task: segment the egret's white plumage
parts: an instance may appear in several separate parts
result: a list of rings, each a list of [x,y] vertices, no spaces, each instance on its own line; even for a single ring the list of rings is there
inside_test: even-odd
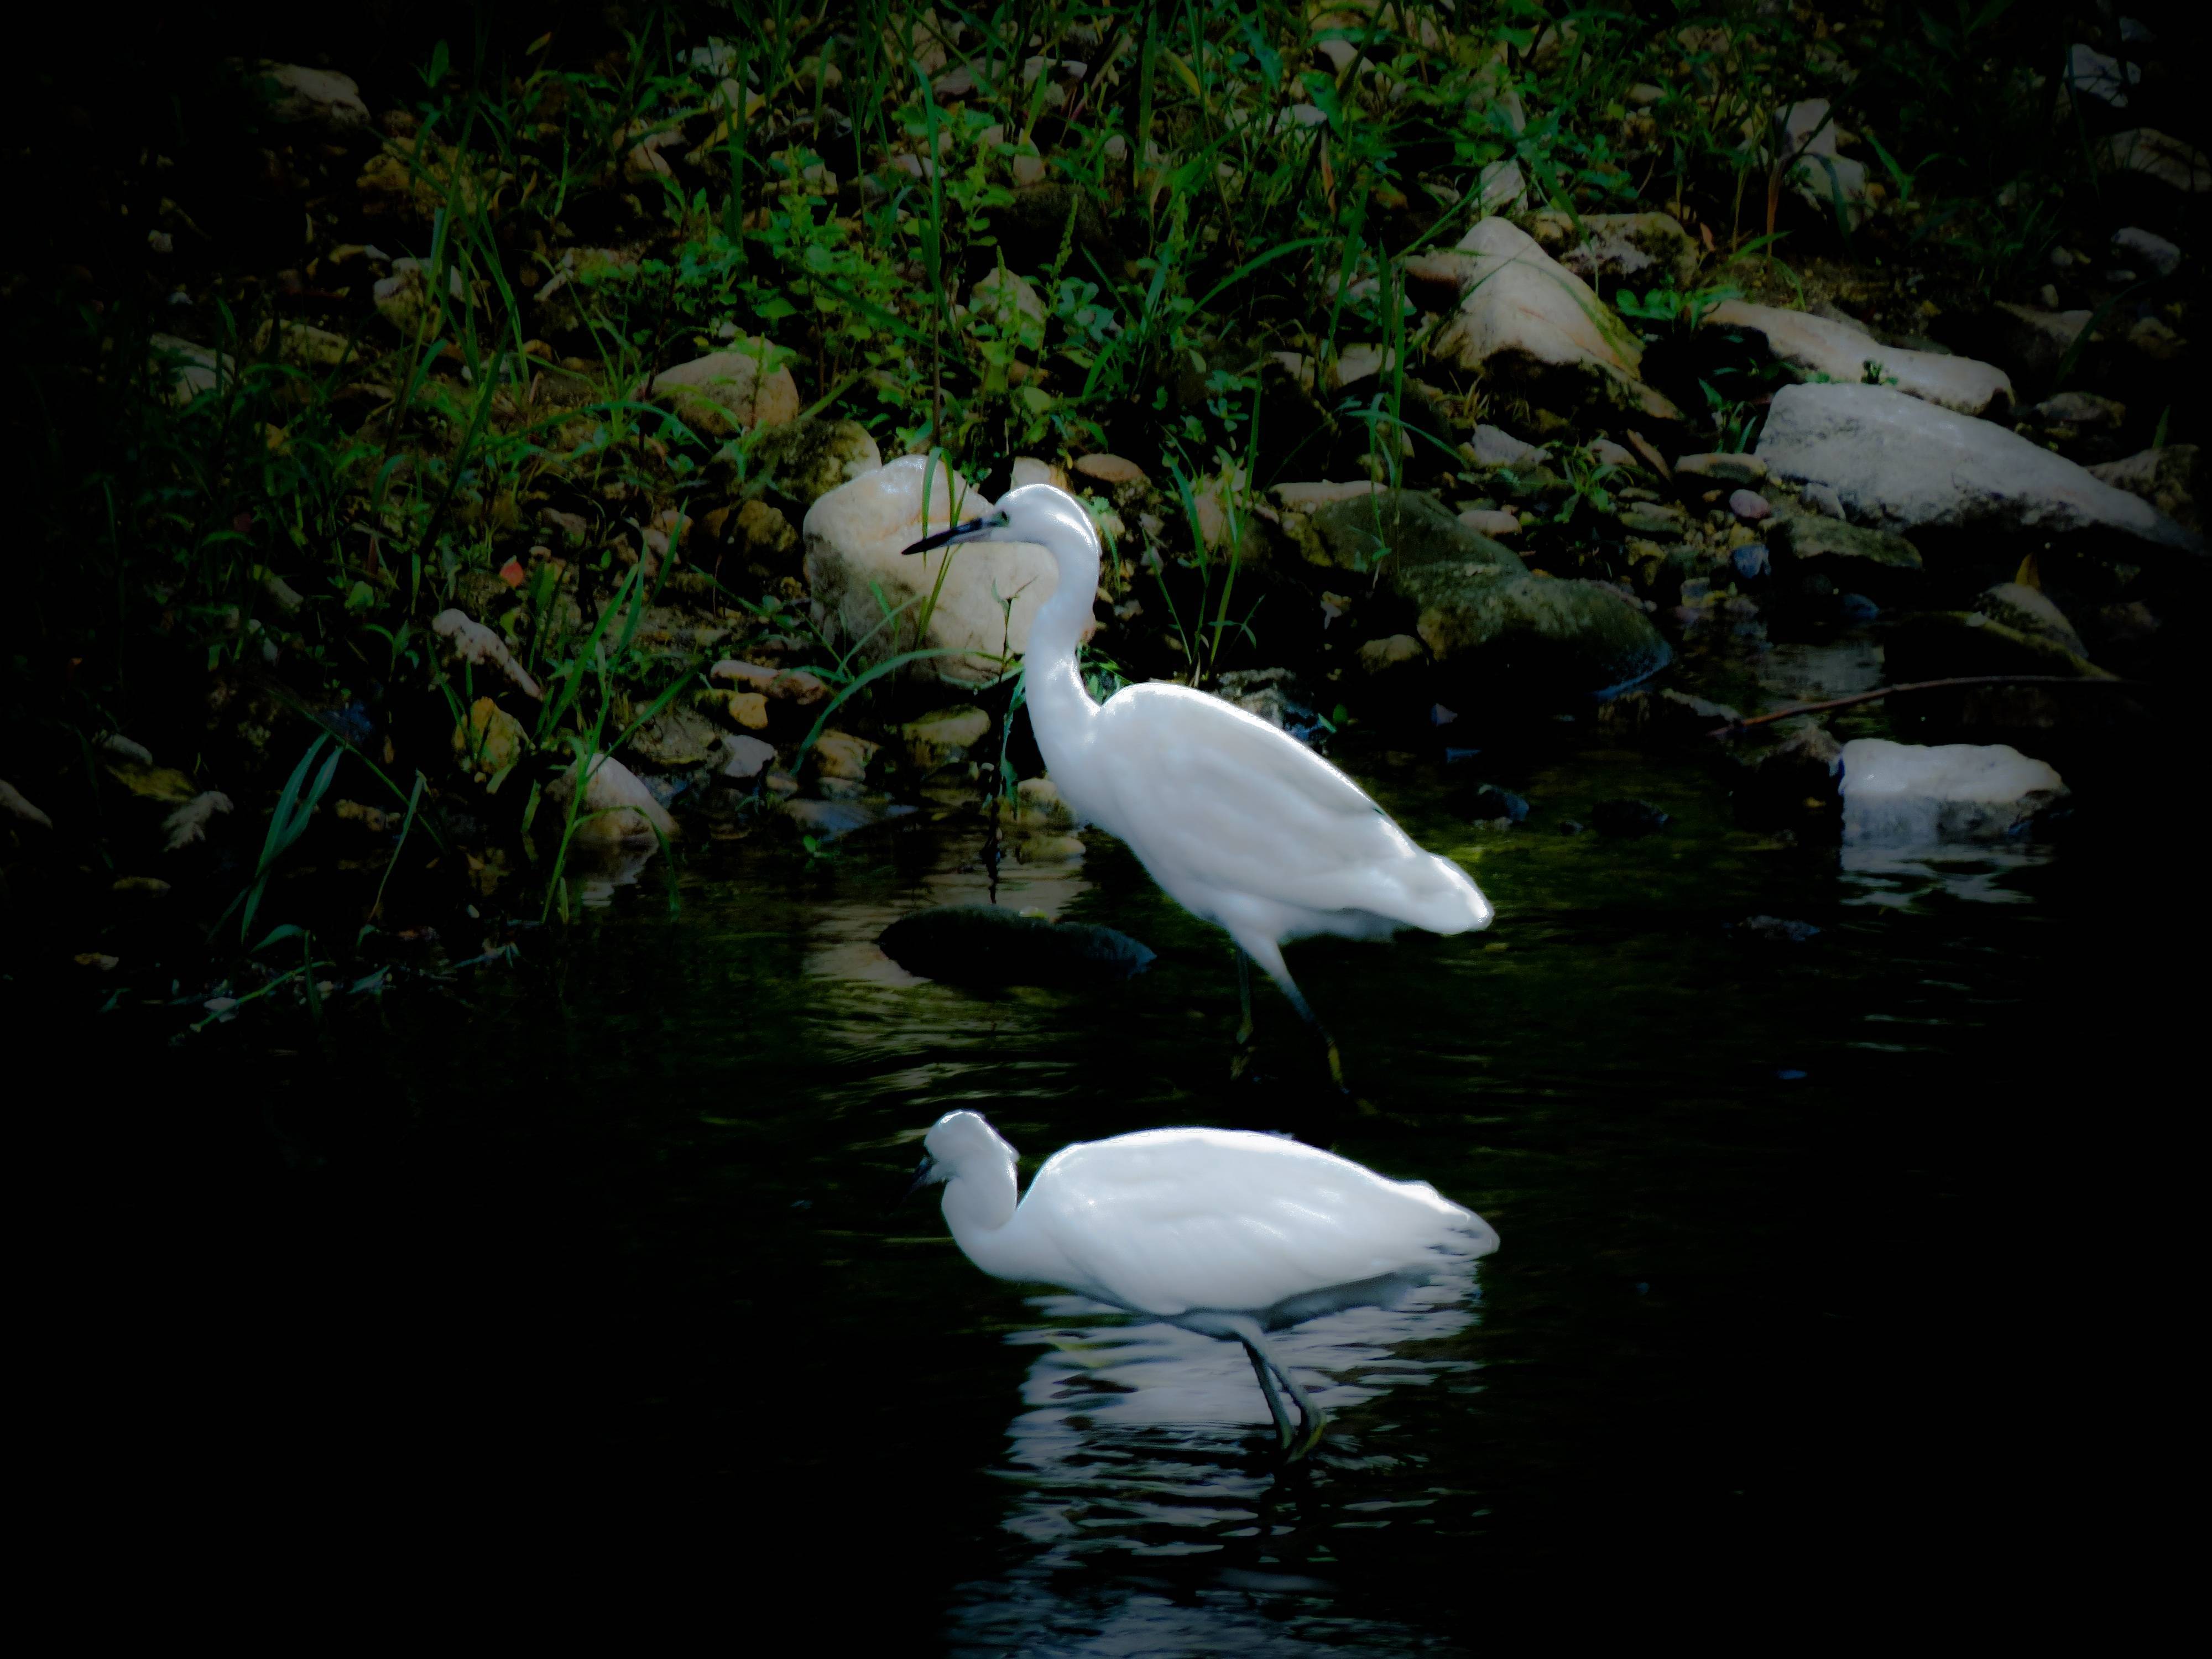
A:
[[[1279,951],[1284,940],[1321,933],[1378,938],[1406,926],[1447,935],[1487,927],[1492,908],[1460,866],[1420,849],[1350,777],[1284,732],[1244,710],[1191,688],[1158,683],[1124,687],[1101,706],[1090,696],[1076,665],[1076,649],[1089,629],[1100,565],[1099,540],[1088,513],[1071,495],[1047,483],[1012,489],[988,518],[954,527],[917,546],[984,538],[1037,544],[1054,556],[1058,586],[1033,620],[1024,655],[1026,698],[1037,743],[1060,793],[1077,815],[1122,839],[1169,894],[1193,913],[1223,927],[1310,1018]]]
[[[977,1267],[1000,1279],[1054,1284],[1113,1305],[1246,1345],[1269,1401],[1268,1366],[1288,1383],[1318,1435],[1319,1413],[1265,1348],[1261,1334],[1342,1306],[1389,1300],[1454,1261],[1477,1258],[1497,1248],[1497,1234],[1480,1217],[1440,1195],[1425,1182],[1395,1182],[1339,1156],[1278,1136],[1201,1127],[1147,1131],[1066,1147],[1048,1161],[1018,1201],[1017,1154],[978,1113],[962,1110],[943,1115],[927,1133],[919,1182],[945,1182],[942,1211],[959,1247]]]

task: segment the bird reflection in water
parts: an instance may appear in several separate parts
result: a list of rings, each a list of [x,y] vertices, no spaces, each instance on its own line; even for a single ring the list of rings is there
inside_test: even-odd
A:
[[[1311,1540],[1342,1522],[1346,1504],[1358,1504],[1362,1524],[1389,1522],[1368,1498],[1357,1412],[1397,1389],[1443,1387],[1476,1369],[1466,1358],[1407,1357],[1405,1345],[1447,1343],[1473,1325],[1478,1297],[1471,1264],[1460,1263],[1407,1293],[1395,1308],[1348,1307],[1279,1334],[1275,1352],[1340,1424],[1322,1480],[1273,1457],[1263,1437],[1270,1414],[1237,1346],[1161,1322],[1128,1323],[1129,1315],[1077,1295],[1048,1295],[1030,1301],[1052,1323],[1010,1335],[1009,1343],[1036,1348],[1000,1475],[1018,1491],[1003,1523],[1020,1557],[996,1579],[967,1584],[955,1595],[950,1633],[955,1653],[1061,1654],[1352,1651],[1422,1654],[1460,1651],[1448,1637],[1341,1608],[1328,1568],[1308,1559]]]

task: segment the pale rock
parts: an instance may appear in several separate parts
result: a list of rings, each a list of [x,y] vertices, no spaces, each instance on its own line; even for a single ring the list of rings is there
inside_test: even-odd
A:
[[[277,124],[313,125],[335,137],[368,127],[371,113],[360,96],[358,85],[350,78],[337,72],[295,64],[264,65],[260,76],[272,93],[269,113]]]
[[[204,839],[208,824],[216,813],[231,813],[234,805],[227,794],[216,791],[203,792],[166,817],[161,826],[167,836],[164,850],[173,852]]]
[[[971,288],[969,308],[972,319],[992,324],[1002,337],[1023,339],[1041,338],[1046,313],[1045,305],[1030,283],[1001,266],[980,278]]]
[[[2124,64],[2115,58],[2098,52],[2087,44],[2076,43],[2069,47],[2064,73],[2066,83],[2074,91],[2115,108],[2126,108],[2130,101],[2128,88],[2141,82],[2141,66],[2131,63]]]
[[[9,781],[0,778],[0,811],[21,822],[38,825],[50,830],[54,827],[51,817],[41,809],[30,801]]]
[[[796,384],[787,368],[768,368],[775,349],[765,340],[748,338],[733,349],[716,351],[655,374],[633,389],[633,397],[652,396],[670,400],[679,416],[699,422],[715,437],[734,436],[737,431],[792,422],[800,411]]]
[[[1809,500],[1816,490],[1831,490],[1849,521],[1893,530],[1943,527],[2045,534],[2101,530],[2177,550],[2196,550],[2201,540],[2148,505],[2004,427],[1969,417],[1879,386],[1803,383],[1776,392],[1757,452],[1775,476],[1800,486]]]
[[[1470,459],[1478,468],[1508,467],[1527,469],[1547,465],[1553,459],[1549,449],[1533,446],[1494,426],[1478,423],[1474,431],[1472,441],[1463,448],[1473,451]]]
[[[1281,483],[1272,487],[1271,492],[1284,510],[1295,513],[1309,513],[1330,502],[1372,495],[1383,487],[1370,481],[1346,482],[1315,481]]]
[[[988,738],[994,726],[988,712],[973,705],[961,705],[926,714],[897,728],[913,763],[925,771],[963,759],[970,750]]]
[[[1457,514],[1459,522],[1482,535],[1498,537],[1517,535],[1521,528],[1520,522],[1514,512],[1500,509],[1468,508]]]
[[[1050,484],[1063,490],[1068,488],[1068,477],[1059,466],[1035,457],[1021,456],[1014,459],[1012,466],[1011,488],[1018,488],[1038,483]]]
[[[1361,343],[1343,347],[1331,368],[1328,379],[1329,390],[1335,391],[1360,380],[1389,373],[1396,362],[1395,354],[1375,344]]]
[[[477,698],[464,720],[457,724],[450,740],[454,753],[466,769],[495,776],[505,772],[519,762],[529,744],[526,732],[519,720],[499,708],[492,697]]]
[[[2112,245],[2114,251],[2126,256],[2159,276],[2171,276],[2179,269],[2183,255],[2178,245],[2144,228],[2130,227],[2115,234]]]
[[[661,771],[683,770],[702,765],[720,752],[725,734],[695,708],[680,703],[666,708],[629,735],[623,744],[624,752],[650,769]]]
[[[2011,405],[2014,387],[2002,370],[1972,359],[1885,346],[1856,326],[1802,312],[1729,300],[1716,307],[1704,319],[1704,326],[1739,330],[1760,336],[1774,359],[1803,375],[1822,374],[1835,381],[1858,382],[1871,365],[1905,393],[1972,416],[2000,416]]]
[[[997,678],[1002,653],[1018,656],[1026,648],[1030,625],[1056,581],[1055,567],[1045,549],[1029,544],[980,540],[908,556],[902,550],[921,537],[991,510],[990,500],[939,462],[908,455],[828,493],[814,504],[805,519],[806,575],[825,629],[833,639],[879,659],[916,647],[915,632],[933,589],[938,592],[921,646],[957,653],[922,659],[917,672],[972,684]],[[884,626],[878,592],[901,619]]]
[[[1485,164],[1479,171],[1476,187],[1480,213],[1484,216],[1516,212],[1527,204],[1528,185],[1517,161],[1507,159]]]
[[[722,739],[724,758],[719,769],[720,776],[737,781],[745,781],[757,777],[776,757],[775,747],[763,740],[745,734],[727,734]]]
[[[149,339],[155,375],[167,375],[168,400],[176,405],[186,404],[207,392],[214,391],[235,374],[235,359],[224,360],[215,350],[176,336],[156,333]]]
[[[1903,846],[2005,838],[2067,793],[2059,775],[2050,766],[2004,744],[1921,746],[1875,738],[1857,738],[1841,746],[1844,839],[1849,846]]]
[[[2145,501],[2188,530],[2202,532],[2194,490],[2201,453],[2197,445],[2184,444],[2154,449],[2088,469],[2093,477]]]
[[[459,609],[447,609],[432,618],[432,631],[447,641],[452,653],[459,660],[479,665],[489,665],[499,669],[526,695],[536,700],[542,697],[541,687],[514,658],[503,639],[493,629],[472,619]]]
[[[1148,481],[1147,475],[1137,464],[1124,458],[1109,453],[1097,453],[1079,457],[1073,464],[1074,471],[1085,479],[1105,485],[1140,484]]]
[[[1047,176],[1046,164],[1042,158],[1034,155],[1020,154],[1012,159],[1012,174],[1017,187],[1024,187],[1042,183]]]
[[[1764,483],[1770,475],[1766,463],[1755,454],[1735,453],[1705,453],[1677,457],[1673,470],[1679,475],[1750,487]]]
[[[146,768],[150,768],[155,764],[153,753],[144,745],[120,732],[109,732],[100,740],[98,746],[102,752]]]
[[[1780,157],[1790,161],[1790,180],[1797,195],[1818,210],[1832,214],[1840,202],[1846,222],[1854,228],[1866,215],[1867,169],[1863,164],[1838,154],[1838,136],[1828,100],[1815,98],[1789,106],[1775,112],[1773,143]]]
[[[2212,163],[2200,149],[2161,132],[2148,128],[2130,130],[2109,136],[2100,149],[2100,160],[2117,170],[2134,173],[2157,180],[2188,195],[2212,191]]]
[[[1525,233],[1501,218],[1478,222],[1461,240],[1455,251],[1464,257],[1459,310],[1434,340],[1432,354],[1466,371],[1485,370],[1521,381],[1535,395],[1560,392],[1589,396],[1632,412],[1674,419],[1678,414],[1662,396],[1640,381],[1641,347],[1615,314],[1577,276],[1553,259]]]
[[[586,778],[581,799],[575,807],[574,837],[580,842],[605,845],[652,839],[674,839],[679,832],[677,825],[645,782],[611,756],[596,753],[580,763]],[[578,767],[573,766],[548,787],[547,799],[557,810],[549,826],[558,834],[574,792]]]
[[[1358,653],[1362,668],[1370,674],[1376,674],[1404,663],[1417,660],[1426,655],[1426,648],[1419,639],[1409,635],[1400,634],[1363,642]]]
[[[811,749],[817,775],[821,778],[864,781],[882,744],[833,728],[820,733]]]
[[[1589,454],[1601,465],[1625,470],[1644,466],[1647,464],[1632,450],[1607,438],[1601,436],[1590,441],[1587,447]]]

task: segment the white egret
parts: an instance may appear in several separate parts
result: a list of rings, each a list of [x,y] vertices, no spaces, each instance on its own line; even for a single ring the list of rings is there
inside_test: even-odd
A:
[[[1011,489],[991,513],[924,538],[907,552],[978,538],[1033,544],[1046,549],[1057,566],[1057,588],[1033,618],[1024,654],[1025,697],[1037,744],[1060,793],[1080,820],[1101,826],[1129,846],[1162,888],[1187,909],[1225,930],[1237,948],[1243,1044],[1252,1035],[1249,962],[1256,960],[1324,1042],[1333,1077],[1342,1082],[1338,1052],[1291,975],[1280,950],[1285,940],[1323,933],[1374,939],[1409,926],[1447,935],[1487,927],[1492,906],[1459,865],[1421,849],[1343,772],[1276,726],[1217,697],[1175,684],[1126,685],[1101,705],[1091,697],[1077,667],[1077,648],[1090,629],[1101,561],[1099,537],[1083,504],[1060,489],[1040,483]]]
[[[1017,1153],[978,1113],[956,1109],[931,1127],[912,1189],[943,1182],[942,1212],[957,1243],[975,1265],[999,1279],[1048,1284],[1244,1346],[1283,1443],[1296,1461],[1320,1439],[1328,1421],[1319,1407],[1270,1350],[1264,1334],[1345,1307],[1390,1304],[1454,1261],[1471,1261],[1496,1249],[1498,1235],[1480,1216],[1440,1196],[1427,1182],[1394,1182],[1343,1158],[1277,1135],[1199,1127],[1145,1131],[1065,1147],[1045,1163],[1018,1203]],[[1300,1409],[1301,1425],[1294,1432],[1273,1380],[1279,1377]]]

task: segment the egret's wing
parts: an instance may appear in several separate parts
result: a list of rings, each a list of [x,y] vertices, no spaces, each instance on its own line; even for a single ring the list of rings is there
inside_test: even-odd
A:
[[[1095,775],[1091,791],[1103,797],[1102,825],[1127,841],[1171,891],[1181,877],[1197,885],[1324,911],[1358,909],[1447,932],[1480,923],[1470,909],[1474,885],[1457,867],[1420,849],[1354,781],[1318,754],[1255,715],[1186,687],[1150,684],[1124,689],[1105,705],[1088,753]]]
[[[1068,1147],[1047,1164],[1022,1202],[1030,1224],[1050,1237],[1084,1282],[1131,1308],[1168,1316],[1201,1310],[1257,1310],[1310,1291],[1433,1265],[1441,1249],[1479,1253],[1487,1227],[1421,1183],[1395,1183],[1341,1158],[1276,1137],[1222,1131],[1184,1130],[1133,1135]]]

